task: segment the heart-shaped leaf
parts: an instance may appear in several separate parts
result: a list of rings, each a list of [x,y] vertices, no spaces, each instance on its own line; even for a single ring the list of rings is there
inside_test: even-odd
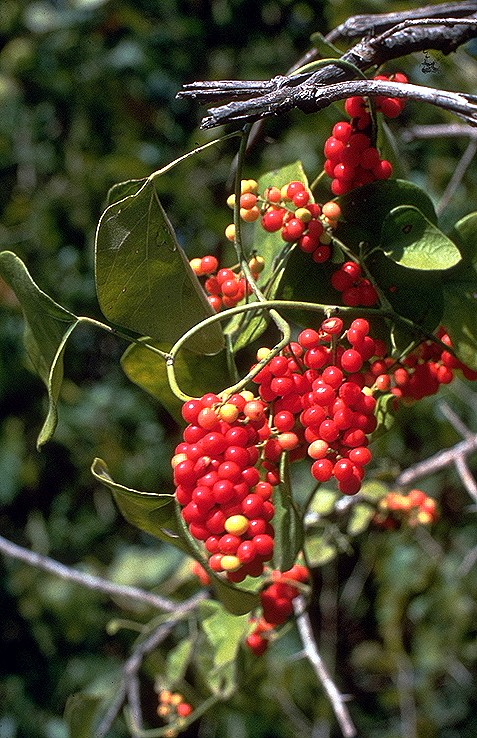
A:
[[[58,416],[57,405],[63,379],[63,357],[67,340],[81,319],[59,305],[36,285],[23,262],[13,252],[5,251],[0,254],[0,273],[15,293],[21,305],[26,323],[24,341],[27,352],[34,368],[46,385],[48,392],[48,413],[37,440],[39,448],[52,437],[57,424]]]
[[[99,302],[104,315],[112,322],[159,341],[173,343],[187,331],[214,313],[198,280],[191,268],[187,257],[177,241],[175,234],[159,200],[153,179],[148,179],[136,193],[127,196],[109,206],[100,219],[96,235],[96,282]],[[202,354],[214,354],[224,347],[224,339],[220,325],[214,323],[193,335],[186,345],[189,350]]]
[[[408,205],[402,205],[392,209],[384,219],[381,232],[381,240],[380,244],[385,254],[405,268],[420,270],[445,270],[454,266],[462,259],[459,250],[453,242],[430,221],[423,214],[418,208]]]

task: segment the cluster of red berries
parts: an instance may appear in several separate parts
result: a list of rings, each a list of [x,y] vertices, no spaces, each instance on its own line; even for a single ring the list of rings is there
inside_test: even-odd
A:
[[[266,440],[270,433],[266,403],[254,397],[250,391],[232,395],[226,402],[213,393],[186,402],[182,409],[183,418],[188,424],[183,433],[183,442],[176,447],[172,462],[177,499],[182,508],[182,515],[193,538],[204,542],[210,568],[217,572],[225,572],[231,581],[240,583],[247,575],[256,577],[262,575],[264,562],[271,560],[274,546],[274,532],[271,522],[275,510],[272,500],[273,490],[280,480],[278,467],[268,452]]]
[[[274,357],[253,379],[260,387],[260,396],[266,403],[273,403],[273,424],[279,436],[268,439],[267,445],[274,447],[277,459],[284,449],[293,453],[291,459],[303,458],[307,454],[314,460],[310,471],[317,481],[326,482],[335,476],[341,493],[351,495],[359,491],[364,474],[364,467],[372,460],[372,452],[367,448],[369,441],[368,436],[375,430],[377,421],[374,414],[376,402],[370,391],[364,391],[365,379],[362,370],[366,362],[383,350],[383,345],[369,336],[369,323],[363,319],[355,319],[344,334],[341,318],[328,318],[322,322],[319,330],[305,329],[299,334],[297,342],[292,342],[284,355]],[[349,345],[347,349],[344,344],[345,339]],[[264,358],[260,352],[257,358]],[[339,337],[340,344],[336,346]]]
[[[406,495],[395,492],[390,492],[379,502],[379,509],[374,518],[373,523],[379,527],[386,529],[395,529],[400,527],[404,523],[412,527],[434,523],[438,519],[439,515],[436,501],[421,490],[417,489],[413,489]]]
[[[201,258],[191,259],[190,264],[197,277],[206,276],[204,287],[210,303],[215,311],[219,312],[223,307],[228,308],[234,307],[244,298],[246,294],[250,294],[250,288],[246,279],[242,274],[238,274],[231,268],[219,268],[218,260],[214,256],[208,255]],[[252,275],[256,278],[263,267],[263,261],[256,257],[251,262]]]
[[[260,596],[261,600],[262,616],[254,620],[255,626],[253,631],[246,639],[247,646],[257,655],[262,655],[268,647],[270,634],[277,626],[286,622],[293,615],[293,600],[299,595],[299,588],[293,583],[306,584],[309,580],[309,573],[308,568],[300,564],[295,564],[291,569],[285,572],[273,571],[271,575],[272,583],[263,589]]]
[[[331,136],[326,140],[324,147],[325,161],[324,168],[327,174],[332,178],[331,189],[335,195],[342,195],[357,187],[379,180],[388,179],[392,174],[392,165],[388,160],[382,159],[377,148],[373,145],[369,131],[372,122],[366,98],[357,96],[346,99],[345,110],[351,118],[351,123],[342,120],[334,125]],[[397,117],[405,105],[405,101],[398,98],[379,96],[376,99],[376,109],[388,117]],[[397,73],[388,77],[380,74],[374,78],[400,82],[408,82],[405,74]]]
[[[440,340],[441,344],[434,341],[426,341],[422,343],[411,353],[398,363],[390,357],[385,357],[372,362],[369,369],[374,378],[374,385],[377,390],[388,391],[405,400],[418,400],[436,393],[441,385],[450,383],[453,379],[456,371],[461,371],[466,378],[473,381],[477,380],[477,371],[471,369],[458,359],[451,351],[444,348],[442,344],[452,350],[452,340],[442,327],[438,332],[437,336]],[[367,377],[366,383],[370,384],[371,378]]]
[[[266,231],[271,233],[280,231],[284,241],[297,244],[304,252],[312,254],[312,258],[319,263],[326,261],[331,257],[331,233],[336,226],[341,213],[339,205],[332,201],[322,205],[313,202],[311,192],[303,182],[296,180],[279,187],[273,186],[267,187],[262,196],[258,191],[258,183],[254,180],[242,180],[240,204],[240,216],[247,222],[252,222],[261,218],[261,225]],[[231,225],[226,228],[226,236],[232,241],[235,237],[235,227]],[[234,206],[236,196],[232,195],[227,200],[230,207]]]
[[[185,701],[183,695],[177,692],[172,692],[166,689],[163,689],[158,692],[158,699],[159,703],[157,709],[157,713],[161,719],[171,724],[177,723],[181,719],[189,717],[193,711],[193,707]],[[168,738],[175,738],[180,732],[176,729],[172,727],[163,734]]]
[[[352,307],[360,306],[365,307],[371,307],[379,303],[379,297],[375,288],[369,279],[363,276],[362,269],[358,262],[347,261],[340,266],[333,274],[331,278],[331,283],[333,287],[341,293],[341,298],[344,305]]]

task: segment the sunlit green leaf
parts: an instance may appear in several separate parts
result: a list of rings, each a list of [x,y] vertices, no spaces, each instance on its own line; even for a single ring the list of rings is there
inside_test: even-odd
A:
[[[190,267],[188,258],[178,243],[171,225],[161,205],[153,181],[149,178],[138,191],[109,206],[101,216],[96,235],[96,282],[99,302],[104,315],[112,322],[159,341],[173,343],[191,328],[214,313],[197,278]],[[195,333],[187,345],[188,349],[202,354],[215,353],[224,347],[223,335],[219,324],[214,324]]]
[[[183,423],[181,413],[182,401],[175,396],[170,387],[167,375],[165,360],[159,355],[139,344],[132,344],[123,355],[121,362],[122,367],[128,378],[158,400],[178,422]],[[177,355],[174,366],[179,387],[187,394],[199,397],[208,392],[219,392],[232,384],[234,380],[230,375],[225,350],[213,356],[195,354],[183,348]],[[170,345],[151,342],[155,347],[166,352],[170,349]]]
[[[347,527],[347,531],[349,535],[354,536],[358,535],[366,530],[374,516],[375,512],[373,508],[370,505],[359,503],[354,505],[351,514]]]
[[[58,419],[57,405],[63,379],[63,355],[68,338],[80,321],[78,317],[62,307],[54,301],[36,285],[23,262],[13,252],[5,251],[0,253],[0,274],[15,293],[21,305],[26,323],[24,341],[30,360],[47,387],[49,404],[47,416],[37,440],[38,448],[52,438]]]
[[[420,270],[443,270],[455,266],[461,259],[460,252],[453,242],[446,236],[415,207],[407,205],[402,205],[392,209],[384,220],[381,233],[381,247],[385,253],[398,263],[405,267]]]
[[[322,566],[331,561],[335,558],[338,552],[336,545],[327,541],[329,540],[322,534],[307,536],[305,546],[306,557],[311,568]]]

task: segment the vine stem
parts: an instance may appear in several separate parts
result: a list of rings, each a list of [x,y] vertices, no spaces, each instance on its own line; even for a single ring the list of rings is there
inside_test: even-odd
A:
[[[319,652],[313,632],[310,620],[306,608],[304,598],[300,595],[294,599],[294,606],[297,626],[303,645],[305,654],[310,662],[330,702],[341,729],[344,738],[353,738],[357,735],[357,731],[352,721],[348,710],[345,704],[345,699],[336,686]]]

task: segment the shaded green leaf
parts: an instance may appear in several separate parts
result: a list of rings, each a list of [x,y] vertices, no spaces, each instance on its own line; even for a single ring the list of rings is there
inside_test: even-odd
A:
[[[103,460],[96,458],[93,463],[91,469],[93,476],[100,482],[109,488],[122,514],[126,520],[140,529],[174,545],[191,554],[190,546],[181,536],[175,513],[175,497],[171,494],[149,493],[126,487],[114,481],[110,475],[107,466]]]
[[[461,259],[460,252],[453,242],[446,236],[415,207],[407,205],[402,205],[392,209],[384,219],[381,234],[381,247],[386,255],[390,256],[393,260],[407,268],[421,270],[441,270],[448,269],[456,265]]]
[[[21,305],[26,323],[24,340],[26,349],[33,366],[47,387],[48,393],[48,413],[37,440],[38,448],[47,442],[52,436],[56,427],[58,418],[57,404],[63,379],[63,356],[67,340],[81,319],[59,305],[36,285],[23,262],[13,252],[5,251],[0,254],[0,274],[15,293]]]
[[[99,302],[104,315],[113,322],[156,340],[173,343],[188,330],[214,313],[196,276],[193,272],[159,200],[153,180],[148,179],[138,191],[109,206],[101,216],[96,235],[96,282]],[[187,349],[203,354],[214,354],[224,347],[223,332],[217,323],[195,333],[187,345]]]
[[[170,387],[167,375],[165,360],[159,355],[139,344],[132,344],[125,352],[121,360],[122,368],[129,379],[157,399],[179,423],[184,423],[181,414],[182,401],[175,396]],[[182,349],[178,354],[175,361],[175,368],[177,381],[180,387],[186,394],[199,397],[208,392],[218,392],[232,384],[234,380],[230,373],[225,350],[212,356],[194,354],[186,349]],[[150,342],[157,348],[166,352],[170,349],[169,345]]]
[[[95,728],[103,702],[102,698],[98,696],[84,693],[77,693],[68,697],[65,708],[64,717],[69,730],[70,738],[95,738],[96,733]]]
[[[302,517],[297,508],[293,498],[290,479],[288,454],[282,454],[280,465],[280,474],[281,482],[275,489],[273,499],[275,507],[275,514],[273,520],[273,526],[275,530],[275,542],[273,560],[273,567],[282,571],[289,570],[294,564],[298,554],[302,547],[304,534]]]
[[[385,180],[371,183],[353,190],[349,193],[336,199],[342,209],[343,220],[338,227],[336,234],[341,241],[358,253],[358,244],[364,241],[372,247],[379,246],[381,239],[381,229],[386,216],[395,208],[402,205],[414,206],[432,223],[436,223],[437,219],[432,201],[424,191],[412,183],[402,180]]]
[[[462,254],[462,262],[443,275],[445,304],[443,322],[451,338],[456,352],[461,361],[473,369],[477,369],[477,322],[476,318],[477,298],[477,211],[465,217],[455,225],[453,234]]]
[[[389,393],[381,395],[377,399],[377,404],[375,414],[377,421],[377,427],[376,431],[373,435],[373,440],[384,432],[388,431],[392,426],[394,424],[396,412],[396,395]]]
[[[146,182],[148,178],[143,178],[141,179],[134,179],[114,184],[109,190],[107,196],[107,205],[110,205],[131,195],[136,195]]]
[[[184,677],[192,656],[194,645],[191,639],[185,639],[177,643],[179,644],[167,652],[165,682],[169,688],[179,687]]]

